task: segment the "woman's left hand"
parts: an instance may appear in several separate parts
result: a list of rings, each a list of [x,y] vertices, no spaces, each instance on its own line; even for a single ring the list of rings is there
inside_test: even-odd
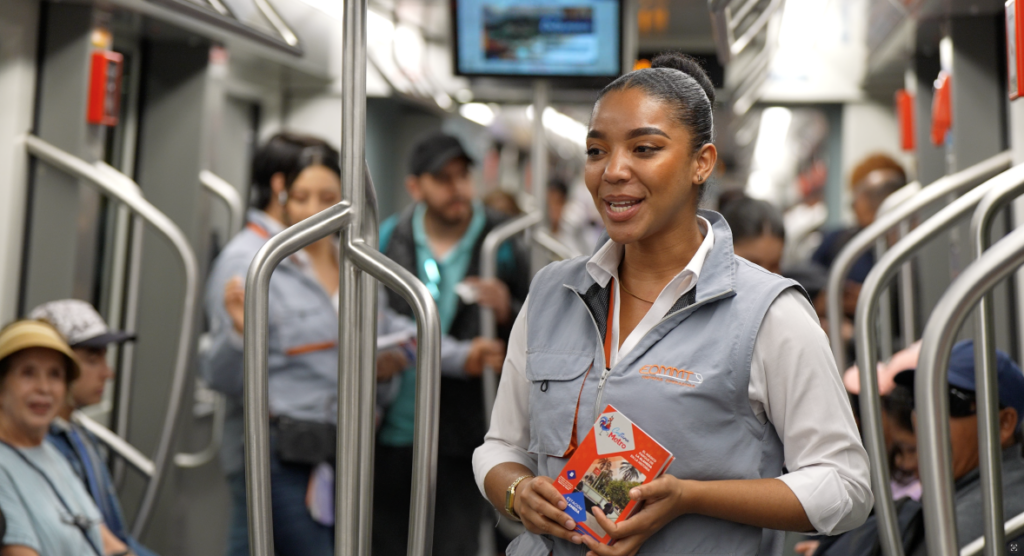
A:
[[[595,507],[592,511],[601,527],[616,541],[612,547],[600,543],[588,535],[583,535],[583,541],[590,550],[587,556],[634,556],[646,540],[670,522],[686,512],[683,497],[684,482],[672,476],[663,476],[646,485],[639,486],[630,490],[630,498],[644,504],[640,510],[627,519],[617,524],[607,518],[601,510]]]

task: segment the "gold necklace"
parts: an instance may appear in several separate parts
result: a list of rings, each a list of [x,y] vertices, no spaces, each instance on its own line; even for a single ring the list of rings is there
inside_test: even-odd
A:
[[[626,288],[623,282],[620,279],[619,284],[621,289],[631,296],[637,299],[653,305],[654,302],[643,298],[635,294]]]

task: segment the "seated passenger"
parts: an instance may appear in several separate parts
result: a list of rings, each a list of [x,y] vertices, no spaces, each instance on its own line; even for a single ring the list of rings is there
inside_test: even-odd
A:
[[[66,457],[100,509],[104,523],[116,537],[129,546],[138,556],[146,556],[154,554],[130,535],[123,513],[98,440],[79,425],[73,423],[71,419],[72,410],[101,403],[106,383],[113,375],[106,358],[107,345],[133,340],[133,335],[122,331],[111,331],[103,319],[89,303],[75,299],[66,299],[43,304],[29,312],[29,318],[46,321],[54,325],[67,341],[76,355],[81,373],[71,386],[69,399],[51,425],[47,439]]]
[[[744,196],[730,201],[722,207],[722,213],[733,233],[734,254],[779,275],[782,256],[785,245],[785,231],[781,213],[772,205],[765,201]]]
[[[0,505],[3,509],[7,528],[0,551],[0,556],[94,556],[134,554],[103,525],[102,515],[67,461],[53,445],[44,441],[51,423],[65,403],[69,384],[79,375],[79,367],[73,352],[55,328],[45,322],[21,320],[0,330]]]
[[[979,444],[975,387],[973,341],[966,340],[954,345],[948,368],[951,445],[958,544],[961,549],[983,535],[983,519],[979,462]],[[1024,512],[1024,458],[1022,454],[1021,417],[1024,413],[1024,374],[1005,352],[997,351],[996,363],[999,404],[998,424],[1002,452],[1002,486],[1004,519],[1008,520]],[[877,519],[872,515],[864,525],[843,535],[828,547],[823,546],[813,555],[818,556],[832,555],[853,556],[879,553]],[[909,556],[926,554],[923,525],[923,511],[919,503],[910,499],[905,499],[896,506],[905,553]],[[908,370],[895,375],[895,383],[913,391],[914,371]],[[1007,540],[1008,544],[1024,542],[1023,535]]]

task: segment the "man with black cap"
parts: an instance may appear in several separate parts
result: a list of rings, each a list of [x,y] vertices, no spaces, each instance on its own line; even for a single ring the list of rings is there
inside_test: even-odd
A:
[[[480,375],[485,365],[500,371],[504,358],[504,342],[480,338],[479,306],[493,308],[501,337],[506,338],[529,287],[528,263],[524,250],[510,240],[498,252],[498,279],[479,279],[480,251],[485,236],[505,218],[485,208],[477,198],[470,168],[473,162],[457,138],[437,132],[420,139],[410,155],[406,186],[415,205],[382,223],[380,234],[381,251],[420,278],[427,286],[437,303],[443,332],[439,446],[436,512],[433,553],[449,556],[476,555],[478,548],[478,531],[486,509],[473,480],[472,453],[484,441],[485,425]],[[412,438],[415,395],[414,376],[405,376],[400,393],[389,408],[379,434],[376,460],[373,553],[378,556],[405,554],[412,461]],[[396,293],[389,291],[389,302],[394,310],[411,316],[410,308]]]
[[[107,362],[107,349],[110,344],[119,344],[134,339],[135,335],[123,331],[111,330],[103,319],[89,303],[75,299],[64,299],[43,304],[32,310],[27,318],[47,321],[61,333],[74,352],[80,368],[80,375],[71,385],[68,398],[69,405],[63,408],[52,424],[47,438],[69,461],[100,510],[106,527],[138,556],[149,556],[154,554],[130,535],[98,441],[83,428],[72,421],[72,411],[102,402],[106,382],[114,376]]]
[[[955,489],[954,494],[958,544],[961,549],[983,535],[983,513],[979,464],[980,458],[973,341],[964,339],[953,347],[948,368],[948,394],[950,414],[950,436]],[[997,349],[996,358],[999,410],[998,415],[999,437],[1002,450],[1002,483],[1004,518],[1008,520],[1024,512],[1024,459],[1021,423],[1024,412],[1024,376],[1019,366],[1004,352]],[[876,515],[871,515],[864,525],[839,537],[824,540],[814,556],[840,555],[851,556],[879,553]],[[923,530],[923,515],[920,503],[909,499],[897,501],[898,519],[905,553],[910,556],[926,554]],[[898,386],[914,391],[914,370],[905,370],[895,375],[894,380]],[[1019,550],[1024,549],[1024,536],[1006,539],[1011,547],[1016,544]]]

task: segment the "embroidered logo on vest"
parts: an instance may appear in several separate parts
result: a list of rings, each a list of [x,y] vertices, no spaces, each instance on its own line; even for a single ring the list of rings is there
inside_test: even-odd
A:
[[[639,373],[643,379],[654,380],[691,388],[695,388],[704,382],[701,374],[683,369],[678,369],[674,367],[657,365],[645,365],[639,369]]]

